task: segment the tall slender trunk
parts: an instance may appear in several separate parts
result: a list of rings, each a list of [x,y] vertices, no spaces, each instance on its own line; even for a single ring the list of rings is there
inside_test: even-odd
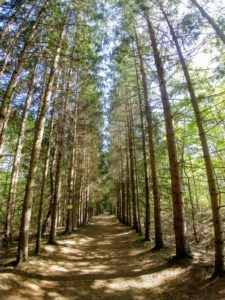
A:
[[[132,113],[130,104],[129,103],[129,107],[128,126],[128,140],[130,156],[130,169],[131,187],[132,206],[132,209],[133,223],[132,228],[135,229],[137,233],[138,231],[137,215],[136,202],[136,189],[135,182],[134,165],[134,161],[133,144],[133,140],[132,133],[133,129],[132,122],[131,117],[132,119]]]
[[[27,18],[28,20],[33,11],[33,5],[32,7],[25,17],[24,18],[19,27],[16,34],[13,36],[13,40],[11,42],[8,46],[7,50],[4,56],[4,60],[1,66],[0,67],[0,78],[2,77],[5,72],[7,66],[10,58],[12,56],[13,50],[16,44],[17,43],[21,33],[21,30],[25,30],[24,29],[25,24],[26,26]]]
[[[21,223],[20,229],[18,249],[17,258],[17,264],[24,262],[28,262],[28,244],[29,232],[31,216],[31,212],[33,200],[33,192],[34,184],[40,152],[47,112],[50,100],[52,95],[53,85],[55,78],[55,74],[58,67],[60,57],[61,49],[60,45],[64,37],[65,31],[64,27],[60,34],[60,41],[59,46],[56,51],[56,54],[52,63],[51,69],[45,93],[41,106],[39,116],[36,123],[35,128],[35,134],[32,148],[31,153],[31,158],[28,173],[24,199],[23,204]]]
[[[81,181],[80,191],[79,204],[79,224],[82,225],[83,225],[83,217],[82,219],[83,215],[83,198],[84,182],[84,175],[82,172]]]
[[[148,15],[147,11],[145,9],[145,16],[152,46],[155,63],[156,66],[162,103],[166,129],[166,135],[168,151],[171,177],[172,189],[173,210],[174,228],[176,248],[176,258],[180,259],[188,257],[191,257],[189,248],[187,242],[185,221],[183,208],[182,181],[177,149],[176,140],[173,124],[173,118],[168,94],[167,89],[165,77],[165,73],[158,46],[154,29]]]
[[[202,6],[195,0],[190,0],[198,9],[203,17],[206,19],[213,28],[215,31],[218,37],[220,38],[224,45],[225,45],[225,35],[222,29],[220,29],[220,28],[210,15],[206,12]]]
[[[25,6],[28,1],[26,0],[22,0],[24,1],[21,1],[20,5],[17,7],[15,11],[8,20],[6,24],[2,30],[1,29],[0,36],[0,40],[3,41],[5,36],[7,33],[9,29],[12,24],[23,10]]]
[[[136,192],[137,208],[137,217],[138,225],[139,235],[142,236],[142,232],[141,215],[141,210],[140,212],[141,207],[139,191],[139,182],[138,178],[137,161],[137,155],[136,146],[134,142],[134,166],[135,178]],[[134,140],[134,137],[133,138]]]
[[[120,171],[121,169],[120,175],[121,173],[120,179],[121,177],[120,182],[121,198],[121,221],[124,225],[125,223],[125,192],[124,175],[124,167],[123,156],[122,149],[120,146]]]
[[[116,195],[117,199],[116,204],[116,215],[117,219],[121,222],[121,191],[120,176],[120,171],[118,175],[119,180],[116,185]]]
[[[125,184],[123,179],[122,178],[121,187],[121,221],[124,225],[125,223],[125,208],[126,210],[125,203]]]
[[[85,209],[84,216],[85,224],[89,221],[88,218],[89,202],[89,197],[90,193],[89,184],[90,168],[90,160],[89,155],[87,155],[86,168],[86,181],[85,198]]]
[[[45,197],[47,180],[48,176],[49,169],[49,165],[51,150],[51,145],[53,130],[54,122],[54,118],[55,108],[53,103],[53,107],[50,122],[49,126],[48,139],[48,145],[47,145],[45,161],[43,174],[40,199],[39,205],[38,220],[37,231],[36,242],[35,253],[39,255],[40,253],[40,249],[42,234],[42,228],[43,210],[43,206]]]
[[[80,194],[82,178],[82,174],[78,172],[77,173],[77,177],[75,182],[74,193],[75,210],[75,217],[76,223],[75,223],[77,228],[81,227],[80,226],[80,213],[79,215],[80,207]]]
[[[185,162],[183,166],[184,173],[187,179],[188,183],[188,190],[189,198],[191,206],[191,212],[192,222],[193,232],[195,240],[196,245],[199,241],[197,232],[196,219],[194,204],[192,192],[190,182],[190,178],[186,170]]]
[[[187,87],[190,97],[191,102],[195,116],[197,126],[203,154],[205,164],[206,172],[208,183],[209,195],[210,195],[213,220],[215,243],[215,275],[224,274],[224,255],[223,232],[222,223],[220,215],[219,204],[218,190],[215,177],[212,160],[210,154],[207,138],[204,128],[204,126],[202,118],[194,88],[188,68],[177,37],[174,30],[173,26],[169,20],[167,15],[162,6],[163,5],[159,5],[162,11],[165,19],[167,23],[176,48],[185,78],[186,79]]]
[[[75,230],[76,227],[75,222],[75,204],[73,200],[74,200],[74,186],[76,178],[76,171],[75,167],[76,153],[75,144],[73,144],[73,149],[71,155],[70,164],[68,172],[69,173],[68,184],[68,195],[66,213],[66,226],[65,233],[70,233]]]
[[[140,48],[138,37],[136,30],[135,31],[136,39],[136,43],[139,60],[141,76],[142,76],[142,81],[144,101],[144,108],[145,117],[147,122],[148,130],[150,160],[151,174],[152,186],[154,205],[154,215],[155,237],[155,245],[154,249],[160,250],[159,249],[163,248],[164,244],[163,243],[161,223],[161,209],[159,192],[157,171],[155,155],[154,137],[153,130],[154,132],[154,127],[151,108],[148,101],[148,91],[147,78],[143,58],[141,53]],[[135,60],[136,75],[137,79],[137,83],[139,95],[139,102],[140,108],[142,105],[142,99],[140,91],[137,66]]]
[[[20,54],[14,70],[11,77],[6,90],[4,94],[0,109],[0,158],[2,154],[4,140],[5,132],[10,114],[11,106],[12,99],[14,95],[16,86],[16,83],[19,76],[24,63],[27,51],[28,47],[29,48],[34,35],[34,33],[45,10],[45,4],[40,11],[35,21],[31,27],[25,39],[24,45],[22,50]]]
[[[138,93],[139,106],[140,114],[141,125],[142,145],[143,162],[144,168],[145,188],[145,239],[146,241],[150,241],[150,205],[149,201],[150,201],[149,181],[148,167],[147,156],[145,136],[144,116],[143,115],[142,103],[140,87],[138,75],[136,70],[137,85]]]
[[[132,132],[131,130],[132,136],[133,154],[134,164],[134,168],[135,186],[135,198],[136,200],[135,207],[137,222],[137,230],[136,230],[140,235],[141,233],[141,223],[139,218],[140,216],[140,205],[139,192],[137,180],[136,174],[137,172],[137,168],[136,170],[137,164],[136,150],[135,137],[134,124],[133,111],[132,109],[131,102],[129,102],[131,114],[131,128],[133,128]]]
[[[85,189],[86,173],[85,167],[86,165],[87,154],[87,150],[85,146],[84,145],[83,153],[82,170],[81,184],[80,193],[80,224],[83,225],[84,225],[84,217],[83,219],[84,213],[84,208],[85,204],[84,199],[85,201],[84,193]],[[85,145],[85,141],[84,139],[84,143]]]
[[[91,194],[90,181],[90,174],[89,163],[88,165],[88,174],[87,187],[86,202],[87,206],[86,213],[86,221],[89,222],[91,218],[90,216],[91,202],[90,204],[91,197],[90,199]]]
[[[70,182],[70,190],[69,194],[71,199],[72,207],[72,231],[73,231],[77,228],[76,215],[76,199],[75,195],[76,191],[75,186],[76,188],[77,174],[77,165],[76,167],[77,159],[77,126],[78,108],[76,104],[75,108],[73,124],[73,139],[72,148],[73,146],[71,159]]]
[[[48,243],[51,244],[57,244],[56,239],[57,221],[58,211],[58,207],[60,192],[61,172],[62,166],[62,162],[63,156],[62,152],[60,148],[61,145],[59,145],[57,150],[56,169],[55,183],[54,192],[52,200],[51,220],[50,230],[49,234]]]
[[[57,151],[56,175],[55,178],[55,185],[53,197],[52,208],[51,220],[51,224],[48,242],[50,244],[56,244],[57,219],[59,203],[61,174],[63,160],[64,138],[65,129],[66,123],[66,118],[68,105],[69,97],[70,85],[70,81],[68,81],[66,89],[65,98],[62,109],[62,113],[59,120],[58,132]],[[71,69],[69,73],[69,79],[71,74],[71,73]]]
[[[50,222],[51,218],[52,208],[53,198],[55,191],[55,178],[56,160],[56,156],[57,152],[55,148],[52,149],[53,154],[49,155],[54,158],[52,158],[52,163],[51,161],[49,165],[50,181],[50,201],[48,210],[44,221],[42,225],[42,237],[43,237]]]
[[[69,173],[68,180],[68,192],[66,204],[66,226],[65,233],[67,234],[72,232],[73,228],[72,222],[73,208],[72,202],[73,196],[73,187],[75,176],[75,161],[76,155],[75,157],[76,151],[75,147],[76,139],[76,122],[77,122],[76,118],[77,110],[77,106],[75,106],[75,110],[74,121],[72,132],[72,144],[70,164],[68,172]],[[68,81],[66,90],[66,94],[65,96],[67,100],[66,101],[68,102],[70,95],[71,90],[70,83],[72,73],[72,69],[70,67],[68,75]],[[65,111],[64,116],[66,112],[67,111]]]
[[[29,87],[27,96],[23,110],[22,116],[22,120],[20,126],[19,134],[17,142],[16,148],[11,175],[11,180],[10,184],[8,200],[7,205],[7,212],[5,224],[4,235],[7,241],[11,238],[12,224],[12,218],[14,207],[16,196],[17,183],[18,181],[19,167],[21,159],[22,149],[24,144],[25,138],[26,122],[28,117],[29,111],[30,106],[32,101],[34,90],[36,73],[38,65],[38,61],[34,69],[29,83]]]
[[[126,140],[126,225],[131,225],[130,210],[130,174],[129,157],[129,150],[128,137]]]

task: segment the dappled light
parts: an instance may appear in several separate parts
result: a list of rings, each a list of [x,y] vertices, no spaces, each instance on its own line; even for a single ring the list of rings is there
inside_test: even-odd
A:
[[[160,253],[152,253],[143,244],[138,242],[138,236],[126,226],[122,225],[112,216],[104,215],[95,218],[89,225],[80,229],[69,237],[60,237],[57,246],[44,245],[42,255],[37,259],[33,255],[30,259],[29,265],[14,269],[6,268],[0,276],[1,284],[1,300],[44,299],[116,299],[131,299],[205,299],[206,295],[213,293],[219,299],[223,299],[225,295],[224,285],[225,281],[221,279],[211,285],[204,287],[207,283],[204,272],[196,273],[192,278],[192,273],[195,267],[190,264],[186,266],[168,265],[164,250]]]
[[[224,0],[79,0],[0,0],[0,300],[218,300],[225,300],[225,125],[225,5]]]

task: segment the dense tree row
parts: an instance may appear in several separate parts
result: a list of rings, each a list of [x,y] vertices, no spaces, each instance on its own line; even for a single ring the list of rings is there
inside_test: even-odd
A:
[[[224,211],[224,112],[224,55],[225,37],[223,29],[225,24],[222,12],[223,4],[206,1],[186,0],[182,2],[174,0],[161,1],[119,0],[84,1],[40,0],[35,2],[27,0],[15,1],[9,0],[0,6],[1,25],[0,38],[0,180],[1,222],[2,244],[8,247],[18,234],[17,264],[28,261],[29,240],[30,234],[36,238],[35,252],[39,255],[43,236],[51,244],[57,244],[57,229],[61,228],[64,233],[70,233],[89,221],[93,214],[105,211],[115,212],[121,222],[131,227],[148,241],[154,240],[154,250],[160,250],[175,240],[175,260],[192,258],[192,250],[196,244],[203,248],[205,242],[210,248],[212,239],[215,258],[214,275],[224,275],[224,239],[223,235]]]
[[[222,217],[224,185],[224,131],[222,127],[224,107],[224,77],[220,70],[224,57],[224,34],[222,30],[223,23],[222,16],[218,19],[222,25],[211,17],[197,1],[187,1],[186,6],[176,1],[129,1],[129,5],[124,1],[120,1],[118,10],[123,17],[123,27],[119,37],[121,42],[115,53],[116,61],[115,65],[117,76],[111,98],[112,105],[110,114],[112,139],[111,148],[111,176],[114,183],[112,190],[117,198],[117,216],[123,223],[128,224],[141,233],[144,224],[146,242],[151,239],[152,225],[154,223],[155,249],[160,249],[164,247],[163,234],[168,235],[171,228],[167,218],[173,217],[173,230],[175,237],[176,259],[191,258],[192,256],[189,244],[192,240],[189,230],[192,226],[195,243],[204,240],[198,228],[200,213],[202,221],[210,217],[208,211],[204,214],[210,200],[212,216],[212,224],[207,227],[214,229],[214,237],[215,260],[215,275],[224,274],[224,246]],[[206,63],[205,68],[197,66],[195,55],[200,59],[199,51],[210,52],[211,57],[205,55]]]
[[[30,232],[36,233],[36,254],[40,252],[41,238],[49,228],[48,241],[51,245],[56,243],[57,226],[65,226],[65,233],[70,233],[90,219],[95,209],[95,202],[99,197],[99,188],[100,157],[102,140],[101,135],[102,121],[100,96],[96,79],[96,66],[98,59],[95,50],[93,30],[90,25],[91,21],[95,14],[95,3],[80,1],[52,1],[42,0],[34,2],[25,0],[17,2],[7,2],[0,8],[3,20],[1,34],[1,94],[0,121],[1,183],[1,220],[3,227],[3,244],[9,245],[13,235],[19,229],[19,239],[17,258],[17,264],[28,261],[28,244]]]

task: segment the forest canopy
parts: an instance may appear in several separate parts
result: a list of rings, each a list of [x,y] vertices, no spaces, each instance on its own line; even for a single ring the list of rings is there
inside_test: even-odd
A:
[[[58,232],[69,234],[90,221],[94,215],[106,212],[113,214],[124,224],[130,226],[157,250],[163,249],[168,243],[172,248],[175,260],[192,259],[196,252],[207,251],[214,265],[214,276],[224,275],[224,228],[225,136],[224,120],[225,110],[225,25],[223,1],[187,0],[183,1],[169,0],[99,0],[56,0],[21,1],[9,0],[0,2],[0,200],[1,205],[0,220],[2,249],[17,245],[16,266],[29,260],[29,241],[35,236],[35,253],[40,255],[42,243],[57,244]]]

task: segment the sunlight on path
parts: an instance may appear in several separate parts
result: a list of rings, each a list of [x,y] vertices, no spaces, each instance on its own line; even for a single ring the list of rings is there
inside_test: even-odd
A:
[[[187,268],[176,267],[170,268],[166,265],[166,252],[156,253],[150,253],[139,240],[138,236],[130,229],[122,225],[112,216],[103,215],[95,218],[88,226],[82,228],[75,234],[68,236],[59,238],[59,246],[44,245],[44,250],[40,258],[32,257],[29,266],[17,269],[6,269],[4,273],[0,275],[0,282],[1,300],[20,300],[45,299],[49,300],[84,299],[90,300],[101,299],[124,299],[130,300],[135,299],[139,300],[150,299],[206,299],[202,292],[202,297],[199,296],[193,282],[189,282],[191,276],[188,272]],[[224,299],[225,293],[220,295],[218,291],[218,299]],[[212,299],[208,290],[206,288],[207,299]],[[193,277],[191,280],[195,281]]]

